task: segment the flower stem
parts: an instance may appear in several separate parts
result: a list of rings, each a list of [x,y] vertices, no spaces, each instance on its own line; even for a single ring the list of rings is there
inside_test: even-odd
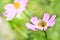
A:
[[[31,17],[29,16],[24,12],[25,15],[29,18]]]
[[[19,29],[17,24],[12,21],[9,21],[12,23],[10,23],[17,32],[19,32],[19,34],[23,34],[21,35],[27,38],[27,36],[24,32]]]
[[[46,31],[43,30],[45,35],[46,40],[47,40],[47,35]]]

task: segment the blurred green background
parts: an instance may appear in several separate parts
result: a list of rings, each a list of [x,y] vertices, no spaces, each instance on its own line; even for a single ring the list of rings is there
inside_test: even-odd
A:
[[[43,16],[44,14],[45,13],[47,12],[47,13],[50,13],[51,14],[51,16],[55,14],[56,15],[56,22],[55,25],[53,27],[46,30],[46,33],[47,33],[47,40],[60,40],[60,0],[28,0],[28,3],[27,3],[28,4],[24,12],[22,13],[20,18],[15,18],[12,20],[11,21],[7,21],[5,19],[3,16],[1,16],[3,21],[2,24],[0,24],[0,26],[3,25],[2,27],[4,28],[2,28],[3,31],[2,32],[4,32],[4,30],[7,30],[5,29],[5,26],[9,28],[7,28],[8,31],[6,31],[6,33],[3,35],[2,33],[0,33],[0,40],[4,39],[4,40],[7,40],[8,39],[8,37],[11,38],[9,37],[10,35],[9,33],[11,33],[11,35],[15,36],[12,39],[9,39],[9,40],[46,40],[45,35],[43,31],[33,31],[26,28],[25,24],[26,22],[30,22],[30,18],[34,16],[37,16],[38,18],[42,19]],[[4,11],[4,6],[11,3],[13,3],[13,0],[0,0],[0,13],[3,14]],[[10,32],[8,33],[8,32]],[[5,25],[4,24],[5,24]],[[3,27],[4,26],[4,27]],[[7,34],[8,33],[8,34]],[[7,38],[7,39],[6,38]]]

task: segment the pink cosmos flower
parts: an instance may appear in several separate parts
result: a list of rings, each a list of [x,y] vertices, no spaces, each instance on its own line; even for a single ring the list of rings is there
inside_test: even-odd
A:
[[[28,23],[26,23],[26,27],[29,29],[34,30],[32,31],[41,30],[45,30],[49,27],[52,27],[55,23],[55,21],[56,15],[53,15],[50,19],[50,14],[46,13],[45,13],[42,20],[38,20],[38,18],[36,16],[32,17],[30,21],[32,22],[32,24]]]
[[[20,17],[20,15],[25,9],[27,5],[28,0],[14,0],[14,3],[12,4],[8,4],[4,7],[5,9],[5,11],[3,15],[7,17],[6,20],[12,20],[16,15],[16,17]]]

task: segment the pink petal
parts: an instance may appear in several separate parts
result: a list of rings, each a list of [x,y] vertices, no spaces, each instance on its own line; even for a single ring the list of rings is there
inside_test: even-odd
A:
[[[36,31],[36,29],[37,27],[29,23],[26,23],[26,27],[29,29],[30,29],[34,31]]]
[[[4,7],[5,9],[5,11],[3,15],[7,17],[6,20],[12,20],[16,14],[16,10],[12,4],[9,4]]]
[[[13,4],[8,4],[3,8],[6,9],[12,9],[10,10],[14,9],[14,8]]]
[[[28,4],[24,4],[23,1],[26,2],[26,0],[17,0],[20,1],[20,6],[21,4],[20,8],[18,8],[16,17],[19,18],[21,14],[25,9],[27,5]]]
[[[55,23],[55,21],[56,15],[53,15],[49,21],[48,24],[49,26],[53,26]]]
[[[50,18],[50,14],[46,13],[45,13],[43,17],[43,21],[48,22],[49,18]]]
[[[21,6],[17,11],[17,13],[16,17],[19,18],[21,14],[25,9],[25,6]]]
[[[10,4],[5,6],[5,11],[3,15],[7,17],[6,20],[12,20],[16,14],[16,9],[13,8],[13,5]]]
[[[14,2],[18,2],[21,6],[20,1],[21,0],[14,0]]]
[[[14,2],[20,2],[20,0],[14,0]]]
[[[39,30],[43,30],[43,27],[38,27],[37,29]]]
[[[41,30],[46,30],[48,28],[46,27],[39,27],[36,29]]]
[[[5,19],[7,20],[11,20],[15,17],[16,13],[16,11],[14,10],[7,10],[4,12],[4,16],[8,17]]]
[[[22,4],[25,4],[29,1],[27,0],[20,0],[21,5]]]
[[[33,17],[32,16],[31,21],[34,25],[38,25],[38,24],[39,21],[37,17]]]
[[[48,29],[47,28],[47,27],[48,26],[44,27],[44,30]]]

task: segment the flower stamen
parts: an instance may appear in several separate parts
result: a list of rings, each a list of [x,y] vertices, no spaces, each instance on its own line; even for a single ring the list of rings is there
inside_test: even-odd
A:
[[[21,5],[17,2],[14,2],[14,6],[17,10],[20,6]]]
[[[39,27],[44,27],[48,24],[44,21],[40,21],[38,24]]]

